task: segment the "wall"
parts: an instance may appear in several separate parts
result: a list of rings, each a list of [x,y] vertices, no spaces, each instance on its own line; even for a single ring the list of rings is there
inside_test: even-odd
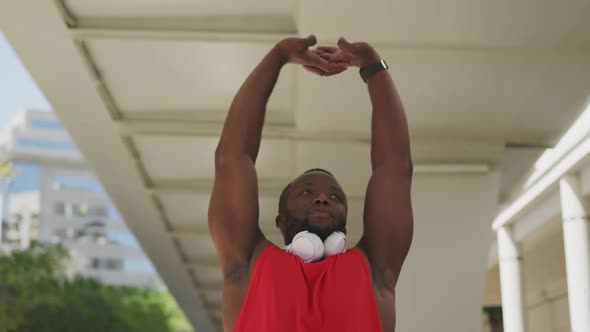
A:
[[[407,332],[440,331],[469,332],[481,330],[481,305],[483,301],[484,285],[488,251],[492,237],[490,225],[497,207],[496,202],[498,181],[495,173],[465,175],[422,175],[415,177],[413,188],[413,201],[415,220],[415,230],[412,248],[404,266],[397,288],[397,330]]]

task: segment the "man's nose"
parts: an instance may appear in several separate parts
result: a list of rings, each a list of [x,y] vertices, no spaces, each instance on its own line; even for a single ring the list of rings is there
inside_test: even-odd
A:
[[[319,205],[326,205],[328,204],[328,200],[326,196],[322,193],[321,193],[315,198],[314,203],[314,204]]]

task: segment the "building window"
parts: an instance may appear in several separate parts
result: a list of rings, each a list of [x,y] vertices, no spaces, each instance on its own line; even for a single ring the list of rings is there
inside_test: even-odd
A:
[[[91,261],[91,268],[99,270],[122,270],[123,268],[123,262],[121,259],[111,258],[105,258],[101,257],[99,258],[92,258]]]
[[[56,176],[53,181],[53,187],[59,190],[62,189],[66,189],[81,190],[95,192],[100,193],[104,192],[104,191],[101,185],[97,180],[89,178],[76,177],[68,176]]]
[[[63,130],[64,130],[63,126],[57,121],[52,120],[48,120],[34,119],[33,121],[32,119],[30,124],[31,128],[40,129]]]
[[[66,216],[66,207],[64,202],[56,202],[54,208],[54,212],[59,216]]]
[[[90,206],[87,211],[87,216],[98,217],[106,217],[108,213],[108,208],[105,206]]]
[[[108,236],[110,242],[118,244],[123,246],[135,248],[139,248],[139,244],[134,236],[129,232],[111,232]]]
[[[72,216],[77,217],[85,217],[87,214],[88,210],[88,206],[84,203],[70,203],[72,214]]]
[[[54,211],[58,216],[71,217],[107,217],[108,213],[108,207],[101,205],[94,205],[90,206],[86,203],[72,202],[57,202],[54,207]]]
[[[128,259],[124,261],[124,270],[128,272],[141,273],[150,273],[155,274],[156,272],[155,268],[151,263],[149,260],[143,259]]]
[[[117,209],[113,207],[109,207],[108,210],[108,217],[109,219],[118,220],[118,221],[122,220],[122,218],[120,214]]]
[[[68,150],[73,151],[77,150],[76,145],[71,142],[67,141],[59,141],[45,140],[25,138],[18,138],[16,141],[16,147],[26,147],[46,149],[57,150]]]
[[[10,191],[13,193],[18,193],[22,192],[39,190],[40,184],[41,169],[39,165],[34,163],[18,161],[14,161],[13,164],[15,171],[15,177],[10,185]]]

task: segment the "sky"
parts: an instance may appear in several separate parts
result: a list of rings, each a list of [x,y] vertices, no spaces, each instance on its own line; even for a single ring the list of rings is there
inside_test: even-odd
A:
[[[50,105],[19,59],[6,37],[0,32],[0,130],[3,129],[19,110],[26,108],[41,110],[52,110]]]

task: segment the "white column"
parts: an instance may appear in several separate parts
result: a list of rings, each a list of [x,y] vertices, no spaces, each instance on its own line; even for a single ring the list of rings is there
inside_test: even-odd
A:
[[[590,332],[590,209],[590,204],[581,196],[581,184],[577,176],[567,175],[560,182],[560,190],[562,211],[565,255],[571,328],[571,332]]]
[[[0,177],[0,184],[2,187],[2,201],[0,205],[0,246],[2,243],[2,226],[3,228],[2,220],[8,222],[10,218],[10,201],[12,181],[11,177]]]
[[[510,226],[502,226],[497,231],[498,255],[501,287],[502,303],[503,323],[505,332],[526,332],[526,321],[524,299],[523,283],[521,271],[521,258],[518,245],[513,236]]]
[[[38,240],[41,242],[48,242],[50,239],[53,231],[51,223],[51,217],[55,212],[55,201],[52,197],[53,191],[52,184],[55,174],[53,168],[47,165],[41,164],[39,188],[40,188],[39,217]]]
[[[30,232],[32,215],[30,206],[25,206],[21,213],[22,217],[20,227],[20,245],[21,249],[27,249],[30,245]]]

